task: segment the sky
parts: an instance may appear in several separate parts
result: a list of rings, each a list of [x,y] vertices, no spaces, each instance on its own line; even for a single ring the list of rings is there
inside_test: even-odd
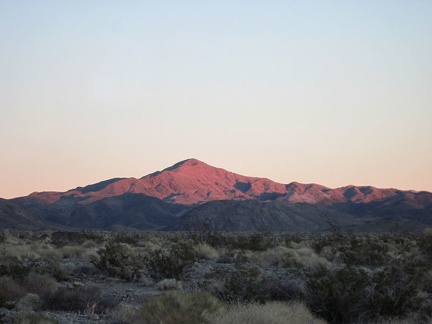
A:
[[[142,1],[79,0],[71,1],[30,1],[0,0],[0,197],[7,198],[27,195],[35,191],[62,191],[116,177],[140,177],[192,157],[214,166],[245,175],[264,177],[280,182],[318,183],[333,188],[350,184],[409,190],[432,190],[432,18],[432,0],[271,1],[256,0]]]

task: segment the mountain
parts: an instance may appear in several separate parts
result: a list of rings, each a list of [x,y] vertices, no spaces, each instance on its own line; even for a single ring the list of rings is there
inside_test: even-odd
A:
[[[220,231],[254,231],[263,228],[276,232],[292,231],[299,232],[315,232],[329,230],[331,224],[342,227],[362,224],[353,217],[353,216],[333,210],[324,206],[309,204],[292,204],[281,201],[275,201],[263,202],[254,200],[250,201],[212,201],[195,207],[188,211],[174,223],[166,228],[169,230],[179,231],[201,230],[205,228],[209,228]]]
[[[0,198],[0,229],[28,230],[56,229],[62,229],[62,227],[48,222],[42,219],[38,219],[21,207],[7,200]]]
[[[19,205],[32,215],[47,222],[54,223],[73,228],[98,229],[105,229],[109,230],[113,225],[120,225],[141,230],[160,229],[170,224],[186,210],[188,206],[177,204],[170,204],[159,199],[142,194],[136,194],[127,192],[121,195],[111,197],[103,198],[93,202],[82,203],[82,199],[67,195],[63,196],[51,203],[37,199],[32,195],[25,197],[14,199],[14,202]]]
[[[403,191],[395,189],[380,189],[369,186],[349,186],[333,189],[317,184],[304,184],[293,182],[286,184],[281,184],[265,178],[249,177],[230,172],[220,168],[213,167],[196,159],[188,159],[163,170],[150,174],[138,179],[134,178],[116,178],[83,187],[79,187],[65,192],[46,192],[34,193],[29,196],[14,200],[31,204],[52,204],[62,200],[73,200],[80,204],[88,204],[102,199],[120,196],[127,193],[134,193],[154,197],[170,203],[189,205],[193,205],[215,200],[258,200],[262,201],[275,200],[280,200],[292,203],[305,203],[327,205],[350,202],[359,203],[366,203],[391,199],[403,199],[415,206],[421,206],[428,203],[432,203],[432,193],[426,192]]]
[[[213,200],[229,200],[234,199],[238,200],[267,198],[266,195],[277,195],[286,193],[286,186],[267,179],[243,176],[218,168],[213,167],[196,159],[188,159],[163,170],[150,174],[138,179],[134,178],[117,178],[108,180],[95,184],[70,190],[66,192],[48,192],[34,193],[17,201],[26,201],[30,203],[52,204],[66,198],[73,198],[81,204],[88,204],[102,199],[119,196],[128,193],[142,194],[160,199],[170,203],[189,205],[198,204]]]
[[[196,159],[187,159],[160,171],[138,178],[115,178],[62,192],[37,192],[25,197],[14,198],[13,202],[38,219],[67,226],[108,229],[115,225],[141,229],[160,229],[164,226],[180,229],[190,226],[211,214],[210,220],[216,228],[249,230],[254,227],[272,223],[270,227],[288,229],[301,228],[322,230],[326,226],[321,222],[324,215],[330,215],[335,219],[342,220],[340,226],[360,228],[367,230],[373,229],[374,224],[381,222],[379,228],[386,228],[385,224],[397,225],[404,224],[417,230],[431,223],[432,215],[432,193],[426,192],[404,191],[396,189],[380,189],[369,186],[348,186],[334,189],[316,184],[303,184],[295,182],[283,184],[264,178],[244,176],[211,166]],[[310,224],[306,220],[310,220],[312,214],[314,219]],[[244,225],[238,227],[234,222],[239,222]],[[217,222],[228,222],[224,225]],[[278,220],[272,219],[278,215]]]
[[[142,230],[157,229],[161,229],[175,221],[188,207],[182,205],[170,204],[156,198],[147,196],[140,194],[127,193],[120,196],[102,199],[93,203],[81,205],[74,210],[68,219],[68,225],[97,229],[110,229],[114,225],[119,225]]]

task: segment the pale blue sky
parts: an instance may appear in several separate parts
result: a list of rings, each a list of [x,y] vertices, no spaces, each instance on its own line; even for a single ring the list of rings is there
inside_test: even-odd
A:
[[[351,184],[432,191],[432,1],[68,1],[0,1],[0,197],[8,198],[46,190],[63,190],[118,176],[139,177],[190,157],[242,174],[267,177],[280,182],[313,182],[335,187]]]

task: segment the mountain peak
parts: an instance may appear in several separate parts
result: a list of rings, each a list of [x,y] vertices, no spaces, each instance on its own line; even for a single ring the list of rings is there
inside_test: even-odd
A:
[[[177,169],[179,169],[183,167],[202,166],[210,166],[205,163],[195,158],[191,158],[184,160],[177,163],[163,170],[162,172],[165,171],[173,171]]]

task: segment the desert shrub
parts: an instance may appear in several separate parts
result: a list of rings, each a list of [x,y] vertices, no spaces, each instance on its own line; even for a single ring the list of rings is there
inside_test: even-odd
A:
[[[143,241],[139,242],[139,245],[142,250],[147,252],[154,251],[161,248],[161,242],[156,239],[157,238],[152,237],[147,241]]]
[[[33,264],[31,263],[24,263],[24,264],[19,260],[17,258],[13,258],[6,263],[8,264],[0,264],[0,276],[9,276],[17,280],[21,280],[29,274],[32,268]]]
[[[389,245],[383,240],[376,236],[368,235],[359,236],[351,233],[345,234],[339,231],[334,231],[332,234],[319,236],[312,240],[312,246],[315,251],[331,260],[344,263],[351,266],[382,266],[390,260],[389,249]]]
[[[263,232],[259,232],[245,236],[238,236],[237,248],[254,251],[264,251],[268,249],[269,248],[274,247],[273,243],[271,239],[272,238],[270,234]]]
[[[322,267],[308,274],[306,280],[307,289],[306,300],[307,305],[313,312],[331,323],[348,323],[353,321],[359,317],[363,312],[367,311],[368,292],[367,288],[370,282],[368,275],[364,270],[351,267],[345,267],[334,271],[330,271],[326,268]]]
[[[329,246],[338,246],[346,244],[347,238],[337,227],[330,223],[332,230],[330,234],[324,234],[318,235],[312,240],[311,245],[313,249],[314,249],[316,253],[320,254],[324,248],[324,247]]]
[[[188,262],[192,262],[196,260],[197,260],[197,256],[196,252],[194,248],[193,242],[188,240],[189,241],[181,241],[171,246],[170,253],[173,256],[181,260]]]
[[[219,310],[224,305],[208,292],[169,292],[151,299],[143,304],[136,314],[135,319],[133,323],[188,324],[202,323],[206,321],[206,316]]]
[[[304,297],[305,291],[305,284],[303,280],[299,278],[288,277],[287,275],[280,276],[272,274],[264,275],[260,268],[254,266],[250,267],[241,266],[225,275],[222,286],[216,286],[210,287],[215,295],[220,299],[229,303],[245,303],[256,302],[263,303],[269,301],[285,301],[300,300]]]
[[[111,310],[109,315],[110,319],[110,323],[117,324],[128,324],[133,322],[135,317],[136,310],[135,307],[129,304],[125,303],[120,303]]]
[[[0,294],[0,308],[6,308],[8,307],[8,303],[5,297],[2,296],[2,294]],[[1,317],[0,315],[0,319],[1,321]]]
[[[61,261],[54,259],[46,259],[44,264],[43,265],[36,268],[36,270],[40,273],[41,273],[52,276],[55,279],[60,282],[65,281],[69,279],[70,275],[68,271],[64,265],[59,262]]]
[[[4,265],[0,265],[0,273],[6,274],[12,276],[17,280],[21,281],[28,276],[30,272],[35,272],[44,274],[49,275],[53,277],[59,281],[67,280],[69,278],[69,274],[64,267],[57,258],[39,258],[35,259],[27,258],[22,258],[22,260],[12,259],[8,264]]]
[[[137,245],[138,242],[140,238],[137,234],[129,233],[122,232],[122,233],[117,234],[113,239],[114,242],[121,243],[125,243],[131,245]]]
[[[215,294],[218,298],[227,302],[264,302],[268,298],[261,288],[263,285],[263,280],[260,269],[256,267],[251,267],[249,268],[238,268],[228,274],[224,280],[223,288],[215,291]]]
[[[89,276],[94,275],[101,272],[102,271],[95,266],[96,265],[89,263],[91,264],[86,264],[80,265],[72,269],[72,271],[73,275],[78,276]],[[95,262],[98,262],[98,260],[95,260]]]
[[[54,324],[58,323],[57,321],[42,314],[38,313],[26,313],[22,315],[20,315],[15,319],[14,323],[19,324]]]
[[[99,245],[97,243],[91,240],[87,240],[80,245],[86,249],[86,250],[95,248]]]
[[[359,321],[370,322],[385,318],[402,318],[414,312],[420,313],[423,318],[428,318],[431,314],[430,306],[427,302],[427,298],[420,294],[423,284],[420,274],[414,274],[402,264],[395,262],[371,273],[359,268],[348,266],[332,271],[323,268],[313,272],[308,273],[306,277],[307,291],[305,298],[308,305],[312,311],[332,323],[347,323]]]
[[[390,259],[388,254],[389,248],[387,244],[386,244],[377,237],[370,235],[360,237],[352,235],[347,239],[347,245],[341,246],[339,250],[342,255],[342,261],[349,265],[358,266],[362,265],[375,267],[380,266],[386,263]]]
[[[218,258],[219,257],[219,253],[216,249],[209,245],[205,243],[198,243],[194,248],[196,252],[196,255],[198,259],[210,260],[214,260]]]
[[[257,230],[256,232],[247,234],[242,234],[224,233],[216,231],[208,224],[202,224],[198,226],[194,225],[189,229],[193,232],[188,236],[196,243],[205,243],[215,248],[241,249],[255,251],[264,251],[269,248],[276,246],[276,236],[268,229],[263,227]]]
[[[118,277],[129,281],[138,280],[141,276],[142,259],[136,255],[127,244],[110,241],[105,245],[105,247],[97,251],[100,258],[94,261],[96,267],[106,272],[110,276]]]
[[[221,247],[225,246],[226,241],[226,237],[225,233],[218,232],[213,229],[209,224],[206,223],[198,225],[194,224],[188,229],[191,231],[187,237],[195,242],[193,243],[202,243],[207,244],[213,247]]]
[[[49,253],[43,257],[38,256],[25,253],[16,257],[9,257],[2,260],[0,266],[0,275],[10,276],[18,281],[22,281],[31,271],[48,274],[54,277],[59,281],[68,279],[68,274],[62,268],[59,258],[49,255],[52,253]]]
[[[14,305],[7,301],[6,298],[4,298],[0,293],[0,308],[12,309],[14,306]],[[0,323],[2,323],[2,319],[1,319],[3,314],[0,313]]]
[[[152,278],[156,280],[168,279],[173,278],[178,280],[182,278],[184,268],[197,260],[197,254],[191,241],[189,241],[176,243],[167,251],[160,249],[150,252],[145,258],[145,265],[147,270],[147,274]]]
[[[145,265],[147,270],[147,274],[152,278],[156,280],[161,280],[167,278],[171,278],[180,279],[183,273],[183,270],[185,266],[185,263],[178,259],[165,252],[161,248],[150,253],[145,259]]]
[[[54,293],[45,297],[45,308],[49,310],[72,311],[76,311],[88,313],[101,313],[108,309],[113,308],[116,304],[112,301],[102,297],[100,288],[95,286],[77,286],[72,288],[66,287],[60,288]]]
[[[95,232],[88,231],[76,232],[65,232],[60,231],[51,233],[51,241],[55,246],[60,247],[67,245],[75,244],[80,245],[87,241],[92,241],[100,243],[104,241],[104,236]]]
[[[19,311],[28,312],[41,310],[43,305],[43,301],[39,295],[33,293],[29,293],[22,298],[16,303],[16,307],[15,308]]]
[[[303,280],[299,278],[290,278],[286,276],[280,277],[267,276],[263,278],[259,287],[262,296],[264,296],[266,301],[288,301],[303,300],[305,293],[305,284]]]
[[[246,250],[240,249],[242,250],[237,250],[229,251],[228,254],[231,252],[231,256],[232,254],[234,264],[238,267],[241,266],[249,261],[248,255]]]
[[[52,246],[50,246],[44,245],[41,250],[38,251],[38,253],[42,258],[52,260],[61,260],[63,256],[62,257],[61,249],[58,249]]]
[[[160,290],[164,291],[169,290],[181,290],[182,288],[182,284],[181,282],[176,280],[177,279],[163,279],[156,284],[157,289]]]
[[[4,243],[6,240],[7,235],[6,234],[4,231],[1,231],[0,234],[0,243]]]
[[[286,254],[291,250],[284,246],[277,246],[277,247],[266,250],[267,251],[255,252],[253,253],[250,259],[250,261],[258,264],[264,266],[282,266],[283,260],[286,255]]]
[[[321,267],[329,268],[332,264],[325,258],[316,254],[311,248],[305,247],[299,247],[295,249],[287,249],[285,254],[281,258],[280,262],[282,266],[287,268],[304,269],[302,270],[309,269],[313,269]]]
[[[257,324],[284,324],[288,323],[305,324],[322,324],[326,323],[322,320],[315,318],[307,308],[302,303],[294,303],[290,304],[279,302],[272,302],[264,304],[258,304],[254,303],[250,304],[241,304],[230,307],[228,311],[218,313],[208,317],[210,324],[236,324],[240,323]]]
[[[86,250],[83,246],[79,245],[64,245],[63,247],[59,248],[59,250],[63,258],[68,259],[81,259],[85,256]]]
[[[26,278],[24,279],[22,284],[28,292],[34,293],[40,296],[43,296],[47,294],[51,294],[56,291],[58,286],[57,281],[53,278],[47,275],[33,272],[30,272]]]
[[[222,246],[231,249],[235,250],[235,249],[255,251],[264,251],[268,249],[272,248],[276,246],[276,238],[274,234],[270,231],[266,229],[261,229],[253,233],[247,234],[237,234],[219,235],[219,240],[223,242]],[[213,246],[212,242],[208,243]],[[213,236],[217,237],[216,235]]]
[[[25,289],[20,286],[12,277],[7,276],[3,276],[1,277],[0,278],[0,297],[6,302],[19,300],[21,298],[27,293]]]
[[[305,240],[306,238],[306,236],[305,235],[301,235],[297,233],[289,233],[282,235],[282,237],[281,237],[286,246],[288,246],[294,243],[295,244],[297,244]]]
[[[432,233],[431,229],[425,230],[425,233],[422,235],[418,237],[417,242],[420,252],[423,256],[425,258],[429,260],[432,260]]]
[[[381,315],[379,316],[396,317],[402,317],[412,312],[417,312],[421,310],[424,300],[419,294],[419,291],[422,287],[422,283],[419,276],[407,273],[403,266],[396,263],[394,263],[378,271],[372,276],[373,288],[373,294],[369,306],[372,312]]]

